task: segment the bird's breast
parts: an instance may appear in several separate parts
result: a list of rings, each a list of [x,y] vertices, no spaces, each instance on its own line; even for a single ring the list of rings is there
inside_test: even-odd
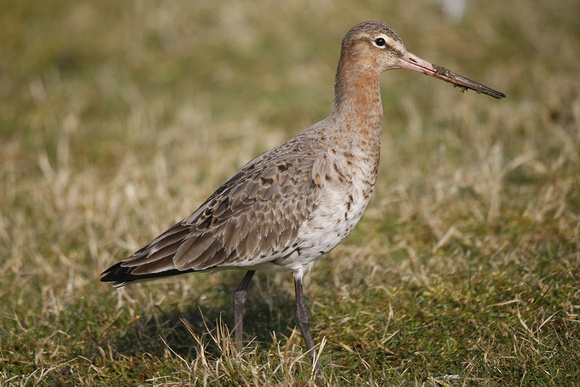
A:
[[[370,199],[375,184],[378,161],[378,154],[376,160],[369,158],[360,158],[353,154],[343,154],[331,151],[319,165],[315,166],[314,174],[318,177],[320,192],[317,206],[310,216],[301,226],[298,233],[299,246],[298,255],[301,259],[293,261],[303,263],[313,261],[325,255],[346,238],[360,219]]]

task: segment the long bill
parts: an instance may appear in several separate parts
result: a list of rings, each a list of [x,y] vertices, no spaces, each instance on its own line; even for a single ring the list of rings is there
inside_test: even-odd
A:
[[[398,67],[415,71],[437,78],[441,79],[463,89],[463,91],[469,89],[488,95],[497,99],[505,98],[505,94],[474,81],[452,72],[446,68],[433,64],[424,60],[409,52],[408,52],[399,60]]]

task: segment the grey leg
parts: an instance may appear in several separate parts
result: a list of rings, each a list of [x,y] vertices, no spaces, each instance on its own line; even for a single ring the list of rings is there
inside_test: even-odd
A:
[[[301,278],[295,278],[296,311],[296,318],[306,344],[307,348],[311,355],[314,360],[316,360],[315,366],[315,370],[317,374],[321,374],[322,370],[320,365],[316,358],[316,351],[314,347],[314,342],[310,330],[310,321],[308,313],[304,301],[303,291],[302,280]]]
[[[236,290],[234,294],[234,300],[233,307],[234,305],[235,339],[235,345],[238,352],[240,352],[242,348],[243,319],[245,312],[246,294],[246,290],[255,272],[256,271],[248,271],[245,275],[242,281]]]

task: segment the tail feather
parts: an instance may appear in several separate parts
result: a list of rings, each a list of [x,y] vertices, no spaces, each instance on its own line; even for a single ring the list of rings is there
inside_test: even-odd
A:
[[[141,274],[133,274],[133,271],[138,267],[127,267],[123,266],[123,262],[119,262],[102,273],[100,281],[103,282],[114,282],[113,287],[121,287],[129,284],[133,282],[139,282],[152,279],[183,274],[196,271],[192,269],[180,271],[182,270],[173,269],[157,272]]]

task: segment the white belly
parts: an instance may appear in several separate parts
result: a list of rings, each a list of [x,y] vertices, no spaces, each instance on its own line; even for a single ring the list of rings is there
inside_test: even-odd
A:
[[[348,236],[360,219],[369,201],[374,185],[374,177],[371,185],[363,183],[363,179],[353,179],[352,184],[329,184],[323,189],[318,207],[307,221],[300,227],[298,237],[299,242],[298,249],[292,254],[277,262],[290,270],[308,271],[317,259],[328,253]]]

